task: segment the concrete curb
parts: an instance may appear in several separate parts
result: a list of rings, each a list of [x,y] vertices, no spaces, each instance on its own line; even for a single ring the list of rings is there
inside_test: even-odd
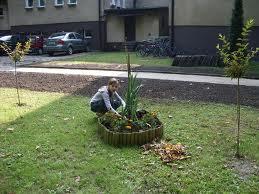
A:
[[[195,72],[193,73],[180,71],[172,72],[172,70],[167,70],[169,71],[164,70],[160,70],[144,68],[138,68],[137,66],[137,69],[132,69],[133,72],[137,72],[156,73],[160,73],[171,74],[190,75],[209,76],[221,77],[225,77],[227,76],[217,73],[199,73]],[[18,67],[29,68],[35,68],[58,69],[68,69],[87,70],[91,70],[116,71],[126,71],[126,69],[124,70],[118,69],[114,69],[96,68],[90,68],[72,67],[68,68],[64,66],[39,66],[29,65],[23,64],[25,65],[21,65]],[[248,79],[252,79],[259,80],[259,77],[253,76],[245,76],[242,78]]]

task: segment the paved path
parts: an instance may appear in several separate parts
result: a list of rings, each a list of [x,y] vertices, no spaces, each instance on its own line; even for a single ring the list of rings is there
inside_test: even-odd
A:
[[[83,55],[85,55],[85,53],[77,53],[79,54],[67,55],[59,55],[51,56],[51,57],[45,54],[43,55],[26,55],[26,56],[22,62],[17,63],[17,66],[33,64],[33,63],[37,63],[53,61],[65,59],[77,57]],[[8,70],[13,69],[13,64],[9,58],[8,56],[0,56],[0,71],[3,70]]]
[[[207,76],[193,75],[170,74],[162,73],[156,73],[138,72],[137,74],[138,78],[151,79],[165,80],[178,81],[192,82],[209,83],[217,84],[234,85],[236,84],[236,80],[231,80],[230,78],[224,77]],[[22,67],[17,69],[19,73],[20,72],[24,72],[43,73],[55,74],[72,75],[84,75],[102,77],[127,77],[127,72],[125,71],[116,71],[94,70],[87,70],[69,69],[47,68],[22,68]],[[259,80],[247,79],[241,79],[240,84],[240,85],[249,86],[255,86],[259,87]],[[13,71],[13,69],[11,70],[7,70],[9,71]]]

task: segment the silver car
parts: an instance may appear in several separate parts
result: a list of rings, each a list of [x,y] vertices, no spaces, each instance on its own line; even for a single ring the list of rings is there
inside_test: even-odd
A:
[[[55,33],[50,36],[44,44],[43,47],[44,52],[48,53],[51,57],[54,53],[61,52],[65,52],[69,55],[72,55],[74,52],[79,51],[88,51],[89,49],[89,43],[88,39],[84,38],[80,34],[73,32],[58,32],[60,33]]]

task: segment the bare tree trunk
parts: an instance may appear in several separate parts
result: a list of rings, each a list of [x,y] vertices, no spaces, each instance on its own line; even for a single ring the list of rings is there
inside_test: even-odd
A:
[[[18,81],[17,72],[16,68],[17,70],[16,63],[15,61],[15,76],[16,84],[16,88],[18,100],[18,106],[21,106],[21,104],[19,92],[19,88]]]
[[[235,146],[237,146],[236,155],[237,158],[240,158],[240,80],[238,77],[237,92],[237,128],[236,141],[237,145]]]

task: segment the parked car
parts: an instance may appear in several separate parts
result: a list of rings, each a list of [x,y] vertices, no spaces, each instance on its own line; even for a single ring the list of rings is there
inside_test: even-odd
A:
[[[25,35],[21,35],[17,34],[19,35],[10,35],[2,36],[0,39],[0,44],[1,44],[5,43],[12,51],[16,46],[19,41],[22,45],[25,44],[26,41],[28,41],[28,39]],[[1,48],[2,52],[3,54],[3,51]]]
[[[30,35],[31,45],[30,52],[32,53],[36,53],[40,55],[43,54],[43,48],[44,40],[43,36],[33,35],[31,37]]]
[[[88,51],[89,49],[89,43],[88,39],[85,38],[79,34],[74,32],[58,32],[60,33],[55,33],[50,36],[44,44],[43,48],[44,52],[48,53],[51,57],[54,53],[59,52],[65,52],[69,55],[72,55],[74,52],[79,51]]]

